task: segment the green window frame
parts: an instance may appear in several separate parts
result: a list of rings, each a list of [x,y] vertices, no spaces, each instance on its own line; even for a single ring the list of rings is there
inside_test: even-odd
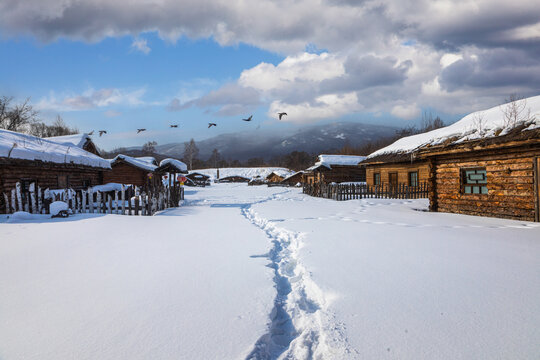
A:
[[[488,191],[487,172],[485,167],[480,167],[476,168],[467,168],[461,169],[461,174],[462,194],[471,195],[487,195]]]

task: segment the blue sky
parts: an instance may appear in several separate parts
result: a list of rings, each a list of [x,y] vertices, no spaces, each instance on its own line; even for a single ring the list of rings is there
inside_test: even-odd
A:
[[[2,0],[0,6],[0,94],[20,100],[29,97],[43,120],[50,123],[59,113],[67,123],[85,131],[104,129],[109,133],[95,141],[105,149],[123,146],[139,146],[152,139],[161,144],[195,139],[200,140],[217,134],[256,129],[261,132],[294,131],[302,126],[337,121],[368,122],[402,127],[418,124],[425,110],[451,122],[470,112],[498,105],[512,93],[529,96],[540,94],[540,18],[535,1],[467,0],[458,3],[403,0],[389,0],[353,2],[344,0],[319,0],[235,2],[212,0],[119,0],[115,1]],[[290,114],[280,122],[276,118],[278,110]],[[254,114],[254,121],[248,124],[239,119]],[[207,129],[208,122],[217,122],[218,128]],[[137,136],[136,128],[149,129]],[[170,129],[168,124],[180,124],[178,129]]]

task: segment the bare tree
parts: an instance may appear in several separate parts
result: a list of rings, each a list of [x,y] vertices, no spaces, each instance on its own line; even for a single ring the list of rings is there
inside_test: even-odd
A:
[[[477,130],[482,135],[485,131],[486,121],[484,112],[476,112],[473,116],[473,128]]]
[[[195,143],[194,139],[193,138],[188,142],[184,143],[185,148],[184,149],[184,160],[186,160],[187,161],[189,165],[189,169],[192,170],[193,160],[198,156],[199,152],[199,150]]]
[[[221,157],[221,156],[218,149],[213,149],[212,153],[208,161],[209,161],[210,165],[217,169],[218,166],[218,162],[220,161]]]
[[[0,99],[0,128],[12,131],[19,131],[28,130],[29,125],[36,121],[37,115],[37,111],[35,111],[29,103],[30,99],[28,98],[20,104],[12,104],[13,100],[13,97],[2,96]]]
[[[155,141],[150,141],[146,143],[145,143],[142,148],[142,152],[146,155],[151,155],[155,153],[156,151],[157,142]]]
[[[528,122],[534,119],[531,116],[531,111],[529,107],[527,107],[527,102],[525,98],[521,96],[515,94],[511,94],[509,98],[505,100],[505,104],[501,105],[500,108],[503,114],[503,126],[506,128],[512,128],[516,126],[520,123]]]
[[[34,122],[30,124],[29,129],[29,133],[35,136],[42,137],[64,136],[65,135],[77,134],[80,131],[75,127],[71,127],[66,124],[60,115],[58,115],[52,125],[48,125],[42,122]]]

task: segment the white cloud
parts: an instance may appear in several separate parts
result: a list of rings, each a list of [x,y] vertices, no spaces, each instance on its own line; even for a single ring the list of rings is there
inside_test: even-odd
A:
[[[399,118],[405,119],[406,120],[410,120],[418,118],[420,114],[420,110],[415,103],[410,104],[398,105],[397,105],[392,108],[391,113],[393,115]]]
[[[134,51],[138,51],[143,53],[147,55],[148,54],[149,54],[151,50],[147,43],[147,40],[145,39],[137,38],[133,40],[131,47]]]
[[[141,99],[147,90],[139,89],[130,91],[113,88],[106,88],[97,90],[89,89],[79,95],[75,94],[64,95],[59,97],[53,92],[47,97],[41,99],[36,105],[36,109],[41,110],[68,111],[79,111],[105,107],[113,105],[133,106],[140,105],[144,103]]]

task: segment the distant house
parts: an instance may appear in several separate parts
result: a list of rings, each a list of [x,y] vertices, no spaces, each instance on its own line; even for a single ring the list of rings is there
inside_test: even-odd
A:
[[[290,186],[297,186],[295,185],[300,184],[304,181],[303,180],[304,171],[298,171],[284,178],[281,182],[282,184]]]
[[[224,183],[242,183],[246,182],[246,183],[250,181],[250,178],[245,177],[237,175],[233,175],[231,176],[227,176],[220,179],[219,182]]]
[[[366,172],[365,168],[357,165],[366,158],[364,156],[348,155],[330,155],[322,154],[318,156],[318,160],[315,165],[307,169],[306,170],[303,175],[304,182],[309,184],[322,183],[362,182],[366,182]]]
[[[287,177],[292,175],[294,172],[287,169],[282,169],[278,170],[273,170],[270,174],[266,176],[265,180],[269,183],[278,183],[282,181]]]
[[[80,148],[96,155],[101,156],[97,148],[91,138],[86,132],[81,134],[68,135],[62,136],[50,137],[46,139],[68,146],[74,146]]]
[[[392,153],[377,152],[371,155],[360,164],[366,168],[366,183],[371,186],[396,187],[403,184],[409,186],[416,187],[428,181],[429,173],[429,164],[427,160],[418,158],[414,152]]]
[[[141,187],[153,184],[154,181],[159,182],[158,175],[154,174],[158,166],[158,164],[154,157],[133,157],[121,154],[110,160],[111,171],[104,175],[104,183],[111,183],[130,184]]]
[[[22,200],[24,204],[28,204],[28,193],[32,184],[43,189],[84,189],[94,185],[102,184],[104,176],[111,170],[110,162],[78,147],[63,144],[29,135],[4,130],[0,130],[0,194],[4,194],[9,197],[11,190],[16,188],[16,183],[21,183]],[[4,196],[0,195],[0,211],[5,212]]]
[[[210,176],[196,172],[192,172],[185,176],[192,183],[186,185],[203,186],[210,185]]]

